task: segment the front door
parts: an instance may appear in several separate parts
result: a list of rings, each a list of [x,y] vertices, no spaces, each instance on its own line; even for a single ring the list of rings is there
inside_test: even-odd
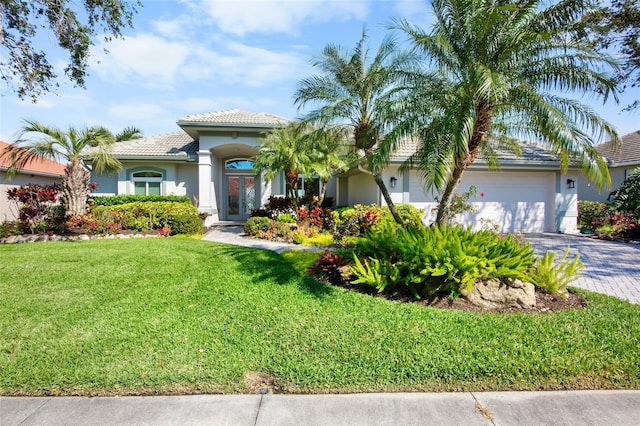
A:
[[[255,176],[235,175],[226,176],[227,180],[227,193],[226,220],[241,221],[245,220],[250,216],[251,210],[255,209],[255,201],[256,197],[255,184]]]

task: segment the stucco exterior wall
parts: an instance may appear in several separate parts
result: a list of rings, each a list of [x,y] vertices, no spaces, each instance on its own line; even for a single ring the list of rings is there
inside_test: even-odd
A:
[[[609,170],[612,180],[612,184],[610,188],[599,191],[594,184],[590,183],[586,177],[581,174],[578,178],[578,200],[593,201],[606,202],[610,193],[614,190],[618,189],[627,176],[631,174],[634,169],[632,165],[629,167],[611,167]]]

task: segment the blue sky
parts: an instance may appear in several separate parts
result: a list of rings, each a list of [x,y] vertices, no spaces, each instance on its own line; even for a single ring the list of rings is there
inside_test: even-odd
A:
[[[38,120],[48,125],[65,126],[103,125],[116,132],[127,126],[137,126],[147,136],[178,131],[176,120],[187,115],[238,108],[256,112],[267,112],[291,118],[298,116],[292,97],[297,81],[314,73],[309,61],[329,42],[351,48],[359,39],[363,26],[367,27],[372,47],[376,47],[387,32],[386,27],[393,18],[403,17],[427,30],[432,22],[428,1],[415,0],[146,0],[134,18],[134,29],[125,29],[125,38],[105,44],[99,41],[93,49],[87,89],[76,88],[62,78],[57,93],[44,96],[36,103],[19,100],[16,94],[3,86],[0,101],[0,139],[12,142],[24,119]],[[623,106],[640,97],[640,87],[623,93],[620,104],[590,104],[622,134],[640,129],[640,110],[633,113],[622,112]],[[50,60],[62,74],[66,56],[49,43]],[[46,46],[49,41],[44,37],[39,40]]]

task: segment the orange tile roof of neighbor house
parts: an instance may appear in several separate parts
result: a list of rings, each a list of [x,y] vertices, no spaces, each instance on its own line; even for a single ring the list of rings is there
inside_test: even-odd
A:
[[[55,176],[63,176],[65,172],[65,165],[61,163],[43,158],[41,159],[35,159],[28,162],[19,172],[30,174],[31,173]],[[0,140],[0,169],[6,169],[10,167],[12,162],[8,157],[2,155],[3,152],[9,144]]]

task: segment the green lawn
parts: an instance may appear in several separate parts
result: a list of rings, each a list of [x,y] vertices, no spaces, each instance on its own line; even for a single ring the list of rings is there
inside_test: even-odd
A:
[[[186,239],[148,239],[0,245],[0,394],[117,394],[221,392],[246,392],[245,372],[262,372],[274,375],[286,392],[328,392],[591,388],[640,388],[640,306],[589,292],[587,309],[541,315],[509,315],[446,311],[384,300],[320,284],[302,276],[277,253]]]

